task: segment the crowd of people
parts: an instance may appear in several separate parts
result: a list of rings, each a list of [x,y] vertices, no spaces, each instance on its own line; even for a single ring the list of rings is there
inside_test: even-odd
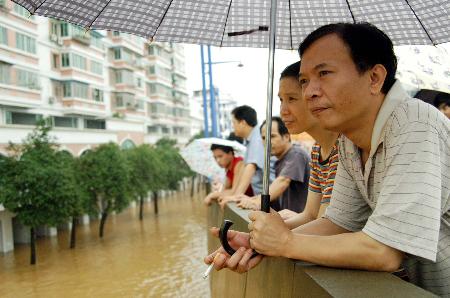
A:
[[[280,256],[331,267],[393,272],[401,270],[403,278],[440,296],[450,296],[450,119],[450,98],[445,99],[436,107],[408,95],[395,77],[397,64],[392,42],[385,33],[369,23],[337,23],[323,26],[310,33],[299,46],[300,61],[288,66],[281,74],[279,87],[280,117],[272,118],[271,153],[276,159],[269,189],[272,209],[270,213],[259,211],[264,159],[263,143],[266,130],[266,122],[257,128],[256,111],[248,106],[240,106],[233,110],[232,119],[235,135],[244,139],[247,149],[243,159],[234,156],[232,149],[214,145],[211,149],[217,161],[227,172],[224,190],[210,193],[204,200],[208,204],[215,199],[222,206],[234,201],[239,207],[256,210],[249,213],[249,233],[228,231],[228,240],[237,253],[229,256],[221,246],[205,258],[205,263],[214,265],[217,270],[225,268],[241,273],[246,272],[258,265],[265,256]],[[290,135],[306,132],[317,141],[310,154],[290,141]],[[261,254],[251,259],[254,249]],[[211,232],[218,236],[218,228],[212,228]]]

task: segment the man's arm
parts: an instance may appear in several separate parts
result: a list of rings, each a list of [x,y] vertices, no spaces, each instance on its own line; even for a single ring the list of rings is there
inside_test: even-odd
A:
[[[269,187],[270,200],[273,201],[278,199],[289,186],[291,179],[286,177],[280,176],[273,181]],[[250,198],[246,197],[241,197],[239,202],[238,207],[246,209],[260,210],[261,195],[257,195]]]
[[[304,211],[290,218],[285,221],[286,225],[291,229],[295,228],[317,219],[320,208],[320,202],[323,194],[311,191],[308,191],[308,195],[306,205]]]
[[[256,171],[256,165],[254,164],[246,164],[240,176],[237,184],[238,184],[234,192],[234,195],[237,195],[244,194],[246,191],[251,182],[251,180]]]
[[[269,214],[258,211],[250,213],[249,218],[253,221],[249,226],[252,236],[250,242],[252,247],[262,254],[272,256],[280,256],[310,262],[324,266],[379,271],[395,271],[401,264],[403,257],[403,253],[382,243],[375,240],[362,232],[349,232],[325,218],[321,218],[304,225],[293,231],[288,230],[278,213]]]

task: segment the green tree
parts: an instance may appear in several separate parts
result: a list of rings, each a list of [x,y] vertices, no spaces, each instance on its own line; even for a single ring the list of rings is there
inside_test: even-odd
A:
[[[130,149],[124,151],[128,161],[130,173],[129,176],[129,182],[130,190],[134,198],[139,201],[139,217],[141,221],[143,218],[143,208],[144,200],[150,191],[160,188],[160,186],[163,182],[160,175],[163,165],[161,161],[157,156],[155,150],[148,145],[144,144],[134,148]]]
[[[179,150],[176,146],[176,141],[170,139],[164,138],[159,140],[156,144],[155,151],[157,155],[160,160],[164,161],[164,166],[160,171],[163,178],[164,183],[160,185],[162,187],[159,189],[178,190],[178,182],[182,180],[185,177],[190,177],[194,175],[194,174],[190,169],[181,156]],[[157,211],[157,202],[155,198],[155,207]],[[157,192],[153,195],[157,198]]]
[[[72,221],[72,226],[70,238],[70,243],[69,247],[73,249],[76,245],[76,234],[78,222],[78,217],[88,210],[89,202],[89,195],[86,184],[83,180],[84,176],[78,174],[80,171],[80,164],[79,159],[73,157],[69,152],[65,151],[60,151],[57,153],[59,160],[59,162],[64,165],[69,175],[73,176],[73,181],[75,185],[73,194],[73,198],[71,201],[71,208],[70,212]]]
[[[101,219],[99,229],[99,236],[103,238],[104,232],[104,226],[108,216],[112,211],[119,212],[129,205],[129,195],[128,179],[129,173],[126,159],[117,144],[111,143],[99,146],[94,150],[87,153],[80,158],[79,172],[89,193],[89,205],[90,213],[101,214]]]
[[[8,149],[12,157],[2,159],[2,172],[0,181],[2,190],[1,203],[9,210],[15,214],[21,223],[30,228],[30,264],[36,264],[35,232],[37,227],[43,225],[54,226],[67,220],[71,213],[75,190],[75,185],[73,177],[61,161],[56,151],[57,145],[53,143],[49,135],[50,128],[45,121],[40,121],[35,129],[21,145],[10,144]]]

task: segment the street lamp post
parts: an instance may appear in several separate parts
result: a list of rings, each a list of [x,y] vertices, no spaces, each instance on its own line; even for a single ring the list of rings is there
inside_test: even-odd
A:
[[[207,102],[206,89],[205,69],[204,54],[204,50],[203,45],[200,45],[201,55],[201,59],[202,79],[202,89],[203,105],[204,125],[204,136],[205,138],[209,137],[208,112]]]
[[[213,82],[212,67],[213,64],[238,63],[237,67],[242,67],[243,65],[241,61],[224,61],[212,62],[211,55],[211,50],[210,46],[207,46],[208,56],[208,66],[209,80],[210,102],[211,124],[211,133],[213,137],[218,137],[218,109],[215,95],[215,91]],[[208,108],[207,101],[205,64],[204,57],[204,49],[202,45],[200,46],[201,52],[201,57],[202,79],[202,85],[203,107],[204,121],[205,131],[204,136],[209,138],[208,117]]]

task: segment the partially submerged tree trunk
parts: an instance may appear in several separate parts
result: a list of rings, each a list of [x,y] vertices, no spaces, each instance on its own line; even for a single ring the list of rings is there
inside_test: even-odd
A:
[[[155,214],[158,214],[158,192],[156,191],[154,191],[153,194],[154,210]]]
[[[70,246],[71,249],[75,248],[76,244],[76,229],[78,221],[77,215],[76,217],[75,214],[72,218],[72,227],[71,231]]]
[[[30,263],[31,265],[35,265],[36,263],[36,246],[35,241],[36,237],[35,233],[35,229],[36,228],[32,227],[30,229]]]
[[[143,216],[144,198],[141,194],[140,198],[139,217],[140,220],[143,220]]]
[[[190,197],[193,198],[195,189],[195,176],[192,176],[191,181],[191,188]]]
[[[108,208],[107,208],[102,212],[101,219],[99,229],[99,237],[102,238],[104,234],[104,226],[108,216]]]

